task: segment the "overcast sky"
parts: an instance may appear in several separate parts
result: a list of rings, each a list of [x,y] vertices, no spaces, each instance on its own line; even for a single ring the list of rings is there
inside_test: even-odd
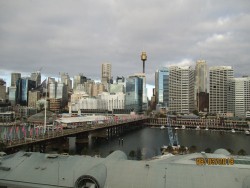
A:
[[[38,70],[42,67],[42,73],[46,76],[58,76],[59,72],[68,72],[71,77],[76,74],[81,73],[93,79],[100,79],[101,71],[101,64],[107,62],[112,64],[112,76],[126,76],[143,71],[140,57],[141,51],[146,51],[148,56],[146,67],[147,80],[148,84],[154,84],[154,73],[160,66],[179,65],[193,65],[197,59],[205,59],[209,66],[220,65],[232,65],[236,76],[250,75],[250,0],[244,0],[124,0],[40,0],[0,0],[0,77],[7,79],[12,71],[27,73]]]

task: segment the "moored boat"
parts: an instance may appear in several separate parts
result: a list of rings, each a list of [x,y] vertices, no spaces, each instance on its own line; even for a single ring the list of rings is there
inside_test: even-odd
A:
[[[160,129],[165,129],[165,126],[161,126]]]
[[[196,130],[200,130],[200,126],[198,126],[194,129]]]

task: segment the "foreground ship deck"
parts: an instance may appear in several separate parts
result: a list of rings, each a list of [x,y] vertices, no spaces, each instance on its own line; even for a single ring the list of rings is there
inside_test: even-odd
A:
[[[242,157],[229,155],[225,150],[221,149],[212,154],[204,153],[205,152],[185,155],[180,155],[174,156],[168,155],[146,161],[137,161],[127,160],[127,156],[122,151],[116,151],[105,158],[96,158],[88,156],[72,156],[53,154],[47,154],[27,152],[19,152],[2,158],[0,162],[0,187],[33,187],[37,188],[72,187],[111,188],[166,188],[207,188],[217,188],[245,188],[250,187],[250,156]],[[213,159],[225,159],[227,163],[223,164],[207,163]],[[229,159],[232,160],[229,165]],[[202,163],[205,159],[206,163]]]

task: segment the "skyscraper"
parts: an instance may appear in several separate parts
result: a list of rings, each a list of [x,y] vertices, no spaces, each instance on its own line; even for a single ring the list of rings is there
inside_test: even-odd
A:
[[[16,104],[20,104],[22,106],[26,106],[28,105],[29,91],[35,88],[36,88],[36,82],[32,80],[29,80],[29,78],[21,78],[17,80],[16,91]]]
[[[243,78],[233,78],[229,79],[228,83],[227,94],[227,112],[232,113],[237,117],[246,118],[246,112],[249,111],[250,111],[250,77],[245,77]]]
[[[155,94],[156,104],[161,106],[162,107],[168,107],[169,105],[169,69],[165,67],[164,67],[162,68],[161,68],[155,72]]]
[[[208,86],[207,82],[208,76],[208,70],[207,65],[205,60],[197,60],[195,68],[195,84],[196,88],[195,86],[196,93],[203,92],[207,93],[208,91]]]
[[[106,89],[108,89],[108,84],[110,83],[111,77],[111,71],[112,67],[110,63],[105,63],[103,64],[102,65],[101,80],[101,81],[105,86]]]
[[[208,70],[207,65],[205,60],[199,60],[196,62],[195,71],[195,108],[199,111],[208,111],[209,106],[209,102],[208,85]]]
[[[40,85],[41,83],[41,75],[40,71],[35,72],[31,73],[31,75],[30,79],[34,81],[36,81],[36,86]]]
[[[63,83],[59,83],[57,84],[56,93],[56,99],[61,99],[62,107],[65,107],[67,105],[68,101],[68,97],[67,86]]]
[[[87,79],[84,75],[83,77],[83,74],[79,74],[79,75],[74,76],[73,89],[75,90],[79,84],[82,84],[87,81]]]
[[[189,113],[193,112],[194,108],[194,71],[191,67],[187,66],[180,67],[178,66],[173,66],[169,67],[169,111],[177,113]]]
[[[16,81],[21,78],[21,73],[11,73],[11,85],[12,87],[16,87]]]
[[[5,101],[6,99],[6,82],[2,79],[0,79],[0,100],[1,100]]]
[[[231,66],[213,66],[215,67],[210,67],[209,71],[210,79],[210,84],[209,103],[209,112],[212,113],[226,113],[227,111],[227,95],[228,83],[229,79],[233,78],[234,71],[233,70]]]
[[[143,79],[138,77],[139,76],[130,76],[130,77],[126,79],[126,87],[125,104],[125,109],[132,110],[133,110],[136,112],[141,112],[142,110],[142,105],[143,99],[142,101],[143,95]]]
[[[61,73],[61,83],[64,83],[67,87],[67,88],[69,92],[72,88],[72,81],[69,76],[68,73]]]
[[[145,73],[137,73],[133,75],[140,78],[143,80],[143,81],[142,85],[143,84],[142,88],[143,86],[142,96],[142,100],[143,104],[142,108],[143,110],[147,110],[148,106],[147,92],[146,83],[146,77]]]

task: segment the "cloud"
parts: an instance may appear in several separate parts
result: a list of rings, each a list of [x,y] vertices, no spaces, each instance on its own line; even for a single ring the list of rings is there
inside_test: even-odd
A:
[[[94,1],[86,0],[69,1],[63,0],[57,0],[51,1],[47,0],[39,1],[25,0],[21,1],[14,0],[10,1],[0,1],[0,64],[3,71],[33,72],[43,66],[42,73],[46,76],[57,76],[59,72],[68,72],[71,77],[79,73],[83,73],[88,77],[99,80],[101,76],[101,64],[107,62],[112,63],[112,76],[127,76],[142,71],[142,64],[140,58],[141,52],[145,50],[149,56],[146,65],[147,82],[154,85],[154,73],[159,67],[172,64],[183,65],[192,65],[198,59],[206,59],[210,66],[217,65],[232,65],[239,74],[249,74],[248,68],[250,45],[250,1],[241,0],[237,1],[233,0],[206,0],[202,1],[196,0],[185,1],[181,0],[157,0],[139,1],[98,0]]]
[[[183,60],[176,62],[169,62],[165,65],[166,67],[173,66],[182,66],[180,67],[184,66],[182,67],[186,66],[184,67],[189,66],[193,66],[194,65],[194,61],[190,59],[183,59]]]

